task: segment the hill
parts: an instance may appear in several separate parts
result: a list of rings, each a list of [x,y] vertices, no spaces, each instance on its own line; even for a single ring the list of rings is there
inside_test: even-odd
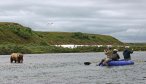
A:
[[[7,22],[0,22],[0,44],[6,44],[10,43],[17,44],[48,44],[52,45],[59,44],[86,44],[90,45],[97,44],[103,45],[104,44],[124,44],[115,38],[111,36],[105,35],[94,34],[90,34],[78,32],[43,32],[30,30],[32,29],[28,27],[25,27],[17,23]]]
[[[17,23],[0,22],[0,43],[3,44],[11,43],[18,44],[34,43],[39,43],[43,40],[40,38],[39,37],[34,31],[33,32],[30,28],[26,27],[25,27]]]
[[[38,32],[38,35],[44,39],[48,42],[50,43],[48,44],[78,44],[82,45],[80,44],[84,45],[82,44],[87,45],[95,45],[100,44],[98,45],[113,44],[122,44],[122,42],[121,42],[115,38],[111,36],[104,35],[94,34],[90,34],[78,32]]]

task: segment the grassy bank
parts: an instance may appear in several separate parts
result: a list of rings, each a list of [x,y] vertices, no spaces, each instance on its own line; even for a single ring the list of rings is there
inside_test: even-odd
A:
[[[103,52],[103,51],[106,47],[107,46],[103,47],[97,47],[93,46],[87,47],[88,46],[84,47],[79,47],[75,48],[71,49],[73,48],[68,48],[58,47],[46,45],[37,45],[33,44],[29,45],[31,44],[23,45],[10,44],[6,45],[0,45],[0,54],[3,55],[8,55],[15,52],[20,52],[26,54],[24,53],[28,54],[32,54],[43,53],[72,53],[77,52],[75,53],[80,52]],[[146,51],[146,46],[143,47],[139,46],[136,47],[136,46],[132,47],[129,47],[132,49],[133,47],[134,51]],[[124,47],[119,47],[116,46],[112,47],[112,49],[116,48],[117,49],[120,51],[123,51],[124,49]]]
[[[103,50],[103,48],[99,49],[96,47],[79,47],[75,48],[71,49],[73,48],[68,48],[58,47],[46,45],[17,45],[13,44],[9,45],[10,44],[6,45],[0,45],[0,54],[6,54],[4,55],[10,54],[14,52],[18,52],[30,54],[43,53],[66,53],[81,52],[95,52],[99,51],[99,52]]]

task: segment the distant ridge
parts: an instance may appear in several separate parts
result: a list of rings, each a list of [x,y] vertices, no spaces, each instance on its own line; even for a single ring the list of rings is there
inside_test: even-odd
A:
[[[30,30],[32,29],[28,27],[25,27],[17,23],[9,22],[0,22],[0,44],[6,44],[10,43],[17,44],[48,44],[52,45],[65,44],[74,44],[91,45],[118,45],[123,44],[122,42],[115,38],[111,36],[106,35],[94,34],[90,34],[78,32],[42,32]]]

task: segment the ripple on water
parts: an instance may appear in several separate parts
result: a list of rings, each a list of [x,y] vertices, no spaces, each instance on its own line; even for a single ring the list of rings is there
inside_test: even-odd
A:
[[[0,83],[3,84],[52,84],[145,84],[146,80],[146,63],[144,62],[137,62],[136,61],[134,65],[127,66],[109,67],[100,67],[93,63],[91,65],[85,66],[83,63],[86,61],[91,61],[95,58],[99,60],[103,58],[104,54],[102,53],[63,53],[59,54],[29,54],[25,55],[24,59],[24,63],[20,64],[18,64],[12,63],[14,64],[9,63],[9,56],[0,56],[1,61],[0,64]],[[135,52],[137,53],[133,54],[133,59],[146,60],[145,55],[145,53],[141,52]],[[121,52],[120,55],[122,54]]]

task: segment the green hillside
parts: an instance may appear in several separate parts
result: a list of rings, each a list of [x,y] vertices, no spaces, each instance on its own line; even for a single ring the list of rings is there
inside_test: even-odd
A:
[[[34,43],[39,43],[41,42],[41,38],[39,38],[37,34],[29,28],[27,27],[23,27],[22,25],[15,23],[0,22],[0,43],[3,44],[11,43],[18,44]]]
[[[78,32],[44,32],[34,31],[30,29],[32,28],[25,27],[17,23],[4,22],[0,22],[0,44],[5,44],[9,43],[18,44],[51,44],[49,45],[58,44],[87,44],[91,45],[96,44],[124,44],[115,38],[111,36],[95,34],[89,34]]]
[[[78,32],[73,32],[75,33],[71,32],[38,32],[38,35],[44,39],[48,42],[50,43],[48,44],[82,44],[86,45],[87,43],[87,45],[102,44],[102,45],[105,44],[122,44],[122,42],[121,42],[115,38],[110,36],[104,35],[93,34],[89,34]]]

